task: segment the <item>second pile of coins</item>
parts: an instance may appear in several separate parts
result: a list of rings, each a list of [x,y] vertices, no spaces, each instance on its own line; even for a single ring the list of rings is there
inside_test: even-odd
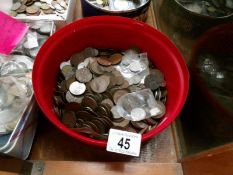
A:
[[[119,129],[131,132],[144,134],[150,131],[156,127],[165,113],[165,106],[167,93],[165,80],[163,74],[160,70],[154,68],[148,64],[146,68],[149,72],[146,74],[139,74],[141,64],[136,62],[127,62],[129,71],[135,74],[130,80],[126,78],[121,70],[125,70],[121,66],[125,64],[125,58],[127,54],[132,55],[132,53],[135,55],[140,54],[139,49],[133,48],[125,51],[110,49],[103,49],[85,48],[82,52],[76,53],[67,61],[60,64],[60,70],[58,78],[57,85],[54,95],[55,112],[64,125],[81,134],[96,139],[107,139],[109,130],[111,128]],[[131,121],[124,118],[124,116],[118,116],[114,115],[114,107],[119,99],[126,94],[142,90],[147,88],[150,89],[154,92],[154,97],[158,104],[158,108],[160,111],[159,115],[153,116],[140,121]],[[143,113],[143,108],[139,110]]]

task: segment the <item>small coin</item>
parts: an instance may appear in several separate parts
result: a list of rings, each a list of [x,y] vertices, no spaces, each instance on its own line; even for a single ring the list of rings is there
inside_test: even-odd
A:
[[[152,118],[148,118],[144,120],[147,124],[152,125],[157,125],[159,123],[157,121]]]
[[[159,88],[159,83],[157,81],[156,75],[155,77],[153,74],[148,74],[150,75],[146,76],[144,83],[146,87],[152,89],[150,90],[155,90]]]
[[[39,7],[38,7],[34,5],[30,6],[26,8],[26,12],[30,14],[35,14],[39,12]]]
[[[93,98],[89,96],[85,96],[82,101],[81,105],[84,107],[89,107],[93,110],[95,110],[98,106],[97,101]]]
[[[87,68],[83,68],[76,71],[76,77],[79,82],[85,83],[89,82],[92,78],[92,75],[89,69]]]
[[[102,104],[107,104],[112,108],[114,105],[113,101],[111,99],[107,98],[108,99],[104,99],[101,103]]]
[[[109,58],[107,57],[101,56],[103,57],[98,57],[97,60],[98,63],[103,66],[111,66],[112,64]]]
[[[117,126],[125,128],[128,127],[128,126],[130,122],[129,120],[125,119],[120,122],[113,122],[114,126]]]
[[[136,61],[135,61],[133,62],[129,65],[129,67],[130,71],[134,72],[138,72],[142,70],[141,63]]]
[[[53,9],[49,8],[51,9],[43,10],[44,14],[54,14],[55,13]]]
[[[159,84],[164,82],[165,80],[164,81],[164,76],[162,72],[160,70],[156,69],[152,69],[151,71],[150,69],[150,74],[154,75],[156,78],[156,80]]]
[[[70,62],[68,61],[66,62],[62,62],[60,65],[60,69],[61,71],[63,67],[67,65],[70,66],[71,66]]]
[[[117,76],[113,79],[115,79],[116,85],[122,85],[124,82],[124,77],[122,76]]]
[[[156,119],[161,118],[163,117],[166,112],[166,108],[164,104],[162,102],[158,101],[157,100],[157,104],[156,108],[151,109],[150,112],[152,116],[152,118]]]
[[[139,121],[145,119],[146,115],[146,113],[144,109],[140,108],[136,108],[132,109],[132,111],[130,113],[131,117],[133,120],[134,121]]]
[[[80,63],[84,61],[85,59],[84,55],[81,53],[76,53],[72,55],[70,59],[71,64],[75,67],[77,67]]]
[[[90,121],[93,117],[93,115],[86,111],[78,111],[76,114],[77,119],[82,119],[86,121]]]
[[[73,77],[70,77],[66,80],[65,81],[66,89],[69,89],[70,85],[74,82],[76,81],[76,80],[75,76],[71,76]]]
[[[50,9],[50,6],[46,3],[42,3],[40,7],[42,10],[46,10]]]
[[[142,79],[139,75],[135,75],[131,78],[132,84],[136,85],[140,83]]]
[[[122,97],[124,95],[128,94],[129,92],[128,91],[124,89],[122,89],[115,91],[115,93],[113,95],[113,100],[116,105],[117,103],[117,102],[121,96]]]
[[[148,127],[149,126],[145,123],[141,121],[131,121],[132,126],[137,129],[143,129]]]
[[[67,91],[66,94],[66,101],[70,103],[72,102],[81,103],[83,98],[85,97],[81,96],[76,96],[72,95],[70,91]]]
[[[129,87],[129,82],[126,80],[124,80],[123,84],[118,88],[123,89],[125,89]]]
[[[72,74],[73,69],[72,66],[68,65],[64,65],[66,66],[63,66],[61,72],[62,70],[62,72],[65,77],[71,74]]]
[[[27,6],[23,5],[21,5],[19,9],[16,10],[17,13],[24,13],[26,10]]]
[[[96,60],[94,61],[90,64],[90,70],[95,74],[100,75],[104,74],[104,71],[101,70],[97,61]]]
[[[89,57],[94,57],[98,55],[98,50],[90,47],[86,48],[85,48],[83,52],[87,59]]]
[[[22,4],[19,2],[15,2],[17,3],[14,3],[11,9],[12,10],[14,11],[19,9],[20,8]]]
[[[77,81],[74,82],[70,85],[69,90],[73,95],[80,95],[84,93],[86,89],[86,87],[84,83],[80,83]]]
[[[122,55],[118,53],[111,55],[109,59],[112,65],[115,65],[120,63],[122,59]]]
[[[109,86],[110,80],[110,78],[109,77],[105,75],[100,75],[102,76],[93,79],[90,84],[91,85],[91,89],[95,92],[98,93],[102,93],[106,91],[108,86]]]

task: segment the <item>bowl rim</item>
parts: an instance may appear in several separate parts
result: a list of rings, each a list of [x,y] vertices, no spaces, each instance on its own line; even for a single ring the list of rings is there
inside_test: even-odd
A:
[[[57,37],[64,32],[68,31],[72,31],[76,26],[85,25],[90,25],[103,23],[105,24],[109,24],[112,22],[114,25],[119,24],[124,24],[136,26],[154,35],[158,36],[161,41],[166,44],[169,49],[173,50],[173,54],[175,55],[177,63],[176,63],[178,71],[180,76],[182,76],[183,81],[181,81],[182,85],[180,91],[182,91],[181,95],[177,103],[179,103],[175,109],[174,109],[172,117],[170,117],[165,121],[157,127],[153,130],[147,133],[142,135],[142,142],[143,142],[158,134],[160,132],[169,126],[174,119],[178,116],[186,101],[189,90],[189,80],[190,78],[188,69],[184,60],[178,49],[176,47],[166,36],[154,28],[145,23],[136,20],[123,17],[113,16],[97,16],[93,17],[89,17],[78,20],[62,28],[53,34],[44,44],[41,48],[35,60],[33,68],[32,77],[33,86],[34,90],[34,94],[37,102],[44,114],[55,126],[68,135],[76,139],[88,144],[94,145],[100,147],[107,147],[107,140],[97,140],[86,137],[79,134],[64,126],[65,125],[54,122],[51,117],[54,116],[51,109],[47,106],[42,96],[38,95],[38,90],[40,87],[36,77],[39,73],[37,68],[34,67],[42,66],[40,63],[40,59],[45,52],[47,48],[51,46],[54,41]]]

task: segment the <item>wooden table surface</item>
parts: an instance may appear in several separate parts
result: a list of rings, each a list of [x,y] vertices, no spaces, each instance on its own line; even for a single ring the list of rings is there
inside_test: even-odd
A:
[[[114,175],[121,174],[131,174],[164,175],[182,175],[182,171],[181,164],[177,163],[177,159],[173,135],[171,127],[169,127],[152,139],[143,144],[141,150],[140,157],[133,157],[107,152],[103,149],[97,148],[77,141],[63,133],[51,124],[40,111],[38,125],[32,148],[28,160],[41,160],[45,161],[46,165],[44,172],[44,174],[53,174],[57,175],[64,174],[81,174],[85,175],[104,174],[110,174]],[[156,28],[155,18],[152,5],[151,4],[146,23]],[[75,16],[75,20],[82,18],[80,0],[77,1]],[[0,173],[0,175],[5,173]]]

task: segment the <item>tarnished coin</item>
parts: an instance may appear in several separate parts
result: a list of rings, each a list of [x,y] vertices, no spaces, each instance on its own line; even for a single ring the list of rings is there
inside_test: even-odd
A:
[[[111,107],[115,106],[114,105],[113,101],[111,99],[107,98],[108,99],[104,99],[101,103],[102,104],[107,104]]]
[[[89,48],[85,48],[83,51],[83,53],[87,59],[89,57],[94,57],[98,55],[98,50],[91,47],[87,47]]]
[[[116,85],[122,85],[124,82],[124,77],[122,76],[117,76],[113,79],[115,79]]]
[[[120,63],[122,59],[122,55],[118,53],[111,55],[109,59],[112,65],[115,65]]]
[[[126,80],[124,80],[123,84],[118,88],[123,89],[125,89],[129,87],[129,82]]]
[[[147,124],[152,125],[157,125],[159,123],[157,121],[152,118],[148,118],[144,120]]]
[[[81,103],[83,98],[85,97],[83,96],[76,96],[72,95],[70,91],[67,91],[66,94],[66,101],[70,103],[72,102]]]
[[[82,101],[81,105],[84,107],[89,107],[93,110],[95,110],[98,106],[97,101],[93,98],[89,96],[85,96]]]
[[[131,117],[133,120],[134,121],[139,121],[145,119],[146,115],[146,113],[144,109],[140,108],[134,108],[133,110],[132,108],[131,114],[130,112]]]
[[[90,70],[95,74],[100,75],[104,74],[104,71],[101,70],[97,61],[96,60],[90,64]]]
[[[26,8],[26,12],[30,14],[34,14],[39,12],[39,7],[38,7],[34,5],[30,6]]]
[[[85,83],[89,82],[92,78],[92,75],[89,69],[87,68],[83,68],[76,71],[76,77],[79,82]]]
[[[152,90],[157,90],[155,89],[159,88],[159,83],[157,81],[156,75],[155,77],[153,74],[149,74],[148,77],[147,75],[144,82],[146,87],[151,89]]]
[[[72,55],[70,59],[70,63],[75,67],[76,67],[82,62],[85,60],[85,56],[81,53],[76,53]]]
[[[163,74],[160,70],[156,69],[152,69],[151,71],[150,69],[150,74],[154,75],[156,78],[157,83],[161,84],[162,83],[166,80],[164,80],[164,75]]]
[[[113,98],[115,105],[117,103],[118,99],[124,95],[129,93],[127,90],[123,89],[115,91],[114,96],[113,94]]]
[[[145,123],[141,121],[131,121],[132,126],[137,129],[143,129],[148,127],[149,126]]]
[[[80,95],[84,93],[86,89],[86,87],[84,83],[80,83],[76,81],[74,82],[70,85],[69,90],[73,95]]]
[[[62,70],[62,73],[65,77],[72,76],[73,72],[73,70],[72,66],[68,65],[64,65],[66,66],[63,66],[61,72]]]
[[[110,60],[108,59],[110,58],[104,57],[99,57],[98,56],[97,61],[100,65],[107,66],[111,66],[112,64]]]
[[[74,82],[76,81],[76,80],[75,76],[73,76],[71,77],[66,80],[65,81],[66,89],[69,89],[70,85]]]
[[[125,119],[120,122],[113,122],[114,126],[119,126],[120,127],[127,128],[130,122],[129,120]]]
[[[91,84],[91,88],[94,92],[98,93],[102,93],[106,91],[108,86],[109,86],[110,80],[110,78],[108,76],[104,75],[101,76],[96,78],[92,80],[90,86]]]
[[[23,5],[22,5],[15,11],[18,13],[24,13],[26,10],[27,6]]]
[[[14,3],[11,9],[12,10],[14,11],[19,9],[20,8],[22,4],[19,2],[15,2],[17,3]]]

